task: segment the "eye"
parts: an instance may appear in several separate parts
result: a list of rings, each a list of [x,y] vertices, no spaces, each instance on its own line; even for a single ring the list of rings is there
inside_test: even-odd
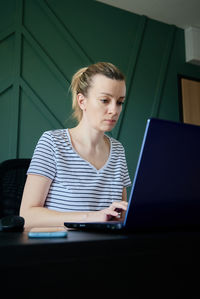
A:
[[[108,99],[100,99],[101,102],[105,104],[108,103]]]
[[[118,100],[117,105],[122,106],[124,103],[125,102],[119,101]]]

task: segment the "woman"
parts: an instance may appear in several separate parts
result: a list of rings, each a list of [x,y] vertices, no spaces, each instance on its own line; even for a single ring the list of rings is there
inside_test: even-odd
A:
[[[79,123],[76,127],[69,129],[63,129],[45,132],[40,139],[37,145],[28,171],[28,175],[24,190],[20,211],[20,215],[25,218],[25,225],[29,227],[38,226],[58,226],[70,221],[76,222],[85,221],[103,221],[122,218],[124,213],[118,213],[126,211],[127,205],[126,187],[131,184],[128,172],[123,145],[113,138],[110,138],[104,133],[112,130],[116,124],[121,112],[125,97],[126,89],[124,75],[111,63],[100,62],[81,69],[73,76],[71,86],[73,101],[74,116]]]

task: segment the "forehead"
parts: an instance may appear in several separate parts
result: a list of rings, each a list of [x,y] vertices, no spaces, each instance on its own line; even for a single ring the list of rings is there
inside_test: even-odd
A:
[[[111,79],[103,75],[98,74],[93,77],[91,86],[89,90],[89,93],[101,94],[104,93],[110,94],[114,96],[116,95],[121,97],[123,96],[124,98],[126,91],[125,81],[113,79]]]

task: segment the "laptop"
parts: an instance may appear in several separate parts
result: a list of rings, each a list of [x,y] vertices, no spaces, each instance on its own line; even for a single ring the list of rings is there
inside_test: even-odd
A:
[[[77,223],[65,222],[64,225],[69,228],[74,228],[84,230],[125,231],[150,230],[193,229],[200,229],[200,126],[193,125],[151,118],[147,120],[146,127],[137,165],[128,203],[128,207],[126,213],[124,221],[88,222],[87,223],[81,222]]]

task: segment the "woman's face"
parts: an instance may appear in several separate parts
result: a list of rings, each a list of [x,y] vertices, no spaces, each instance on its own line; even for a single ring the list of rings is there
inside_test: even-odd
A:
[[[123,103],[124,103],[126,91],[125,81],[122,81],[108,78],[103,75],[98,74],[93,77],[91,86],[88,91],[87,97],[82,95],[83,94],[78,94],[79,105],[83,111],[83,119],[87,120],[88,124],[93,128],[99,131],[103,131],[104,132],[112,130],[116,124],[121,112]]]

